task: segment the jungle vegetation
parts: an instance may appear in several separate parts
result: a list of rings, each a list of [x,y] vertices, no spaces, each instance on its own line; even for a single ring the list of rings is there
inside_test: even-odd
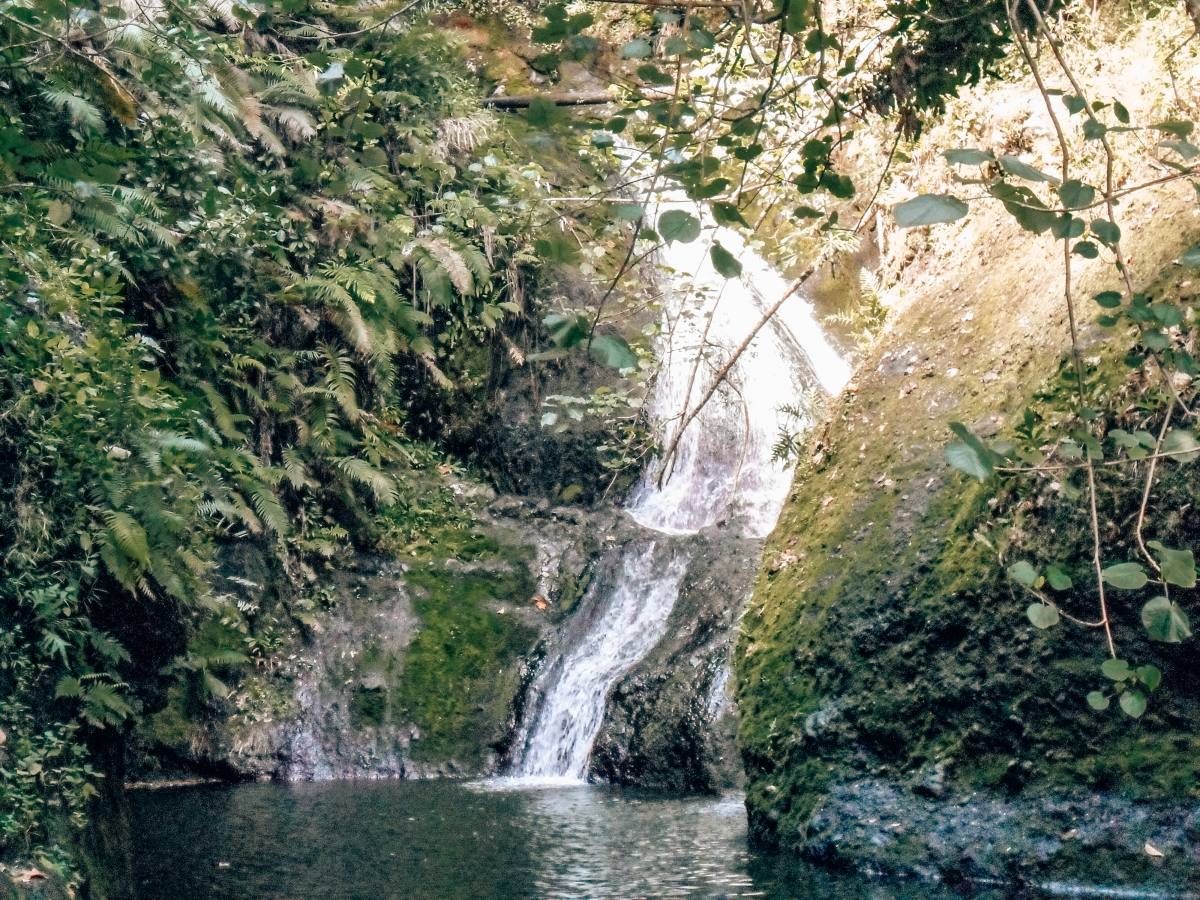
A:
[[[623,331],[638,266],[663,242],[695,240],[702,223],[679,211],[649,222],[637,195],[669,182],[708,204],[717,223],[772,235],[772,257],[801,282],[824,255],[864,229],[893,162],[960,88],[992,76],[1014,77],[1014,58],[1071,85],[1073,72],[1055,48],[1086,25],[1089,5],[1025,0],[740,0],[468,6],[468,14],[530,46],[527,102],[496,104],[487,76],[474,70],[443,6],[411,0],[215,0],[211,2],[7,0],[0,2],[0,695],[0,855],[72,867],[73,842],[104,772],[95,755],[156,709],[173,684],[218,700],[243,668],[268,661],[286,632],[305,627],[305,608],[269,614],[213,592],[211,575],[223,545],[251,539],[295,579],[351,547],[386,547],[420,538],[439,467],[452,463],[437,424],[459,397],[487,390],[489,367],[552,366],[564,353],[581,353],[629,377],[630,398],[653,369],[641,339]],[[1051,174],[988,148],[946,148],[948,164],[964,167],[961,195],[921,194],[893,211],[902,228],[956,221],[978,203],[997,202],[1028,229],[1062,242],[1069,308],[1071,258],[1103,256],[1124,276],[1114,170],[1128,134],[1150,135],[1178,180],[1195,176],[1191,121],[1131,122],[1120,101],[1042,86],[1062,136],[1061,170]],[[1095,510],[1096,471],[1120,460],[1151,496],[1157,466],[1200,454],[1193,434],[1194,310],[1138,295],[1126,278],[1125,289],[1095,297],[1111,327],[1137,330],[1128,368],[1146,375],[1144,422],[1111,431],[1082,365],[1074,370],[1077,399],[1052,426],[1026,422],[1022,442],[988,443],[963,428],[949,451],[951,463],[985,481],[1061,467],[1076,478],[1080,501]],[[1162,674],[1142,660],[1125,661],[1112,641],[1105,591],[1158,587],[1139,614],[1154,640],[1181,641],[1191,633],[1182,592],[1196,586],[1191,550],[1142,540],[1147,503],[1136,525],[1138,559],[1108,559],[1097,526],[1091,576],[1034,560],[1012,562],[1011,577],[1031,591],[1030,622],[1047,629],[1068,616],[1059,595],[1087,578],[1111,655],[1092,705],[1140,715]],[[626,395],[566,400],[565,407],[613,419],[616,467],[637,462]],[[563,103],[554,83],[579,63],[609,78],[611,103],[582,114]],[[1108,180],[1092,184],[1074,168],[1074,132],[1107,161]],[[636,185],[614,177],[617,144],[648,159],[653,175]],[[582,305],[552,289],[558,267],[582,272],[596,290]],[[888,135],[867,164],[849,162],[865,133]],[[712,262],[728,278],[740,263],[717,244]]]

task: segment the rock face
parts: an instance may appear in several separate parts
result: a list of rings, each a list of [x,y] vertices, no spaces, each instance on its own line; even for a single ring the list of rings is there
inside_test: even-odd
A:
[[[1118,796],[1097,794],[1071,797],[1034,791],[1024,794],[977,792],[956,796],[948,802],[940,788],[934,796],[920,794],[920,786],[903,785],[884,779],[867,779],[835,786],[819,803],[809,821],[805,855],[828,865],[935,880],[961,881],[1028,880],[1078,885],[1081,891],[1117,880],[1131,886],[1157,885],[1168,871],[1195,872],[1200,864],[1200,808],[1148,806]],[[1043,867],[1065,874],[1057,878],[1039,878],[1036,873]]]
[[[738,537],[728,528],[716,527],[682,539],[691,558],[663,638],[656,647],[615,685],[609,696],[604,723],[593,747],[590,768],[592,777],[614,783],[675,792],[713,792],[734,788],[740,781],[741,769],[735,746],[736,716],[729,690],[729,667],[733,638],[743,599],[747,595],[761,550],[761,542]]]
[[[992,532],[988,494],[950,471],[943,456],[954,420],[987,434],[1009,427],[1031,401],[1036,415],[1051,411],[1066,331],[1053,243],[1032,238],[1004,220],[975,213],[962,227],[915,237],[895,290],[902,296],[884,338],[860,365],[854,382],[834,406],[819,445],[802,461],[788,505],[765,549],[763,568],[744,618],[734,659],[751,831],[756,840],[833,864],[937,877],[1043,881],[1096,877],[1111,884],[1194,888],[1196,857],[1195,813],[1200,804],[1200,687],[1191,662],[1173,646],[1145,642],[1135,613],[1116,636],[1131,660],[1155,662],[1171,689],[1155,693],[1151,710],[1135,722],[1114,708],[1100,715],[1083,698],[1102,686],[1103,643],[1087,630],[1036,631],[1024,616],[1027,602],[1004,576],[1009,536],[1042,565],[1061,550],[1065,559],[1086,559],[1086,515],[1053,492],[999,501],[1000,528]],[[1156,296],[1179,289],[1168,267],[1189,242],[1179,228],[1159,228],[1194,200],[1169,190],[1133,201],[1121,211],[1138,284]],[[1174,510],[1194,508],[1196,476],[1178,471],[1155,488]],[[1169,546],[1195,546],[1200,534],[1190,513],[1155,525]],[[1105,522],[1132,522],[1138,502],[1104,482]],[[1109,287],[1098,269],[1080,265],[1075,272],[1081,297]]]
[[[167,707],[151,720],[135,777],[152,779],[197,774],[239,779],[312,780],[479,775],[495,772],[514,727],[531,659],[536,658],[539,640],[572,609],[587,586],[595,559],[620,535],[625,519],[615,510],[586,511],[506,495],[480,513],[475,549],[457,548],[450,558],[416,561],[357,555],[319,580],[318,600],[294,646],[273,656],[280,661],[275,669],[246,676],[225,700],[198,703],[183,690],[173,692]],[[222,587],[239,596],[260,597],[265,585],[281,582],[263,566],[262,557],[242,546],[225,561]]]

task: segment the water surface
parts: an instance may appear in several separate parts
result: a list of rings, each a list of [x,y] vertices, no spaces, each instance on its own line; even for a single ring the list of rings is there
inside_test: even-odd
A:
[[[342,898],[360,900],[388,898],[749,897],[912,899],[940,897],[926,886],[886,884],[834,876],[802,867],[785,868],[772,857],[755,855],[747,847],[744,809],[740,798],[667,798],[596,786],[568,785],[530,789],[484,789],[457,781],[391,782],[224,786],[137,792],[131,795],[137,875],[141,900],[207,898]]]

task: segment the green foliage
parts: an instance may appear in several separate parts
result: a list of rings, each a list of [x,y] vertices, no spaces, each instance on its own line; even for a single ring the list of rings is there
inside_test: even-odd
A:
[[[964,217],[968,211],[967,205],[957,198],[947,195],[922,195],[897,205],[893,210],[898,225],[905,228],[956,221]]]
[[[697,239],[700,234],[700,222],[695,216],[685,210],[668,210],[659,217],[657,229],[665,242],[670,243],[674,242],[689,243]]]
[[[538,241],[562,241],[562,230],[532,221],[549,185],[518,124],[479,109],[480,90],[451,39],[403,14],[400,4],[260,4],[252,14],[184,4],[67,10],[52,0],[17,0],[0,11],[0,54],[6,87],[0,100],[0,215],[6,236],[0,250],[0,456],[7,464],[0,498],[0,606],[5,644],[0,679],[6,746],[0,752],[0,855],[27,852],[49,839],[51,820],[65,815],[76,827],[96,773],[88,768],[84,742],[97,732],[127,727],[173,683],[199,704],[220,704],[251,661],[262,663],[307,610],[283,616],[212,594],[212,572],[219,545],[253,539],[289,574],[323,564],[343,550],[419,529],[440,456],[407,432],[413,407],[471,381],[474,353],[504,346],[540,312],[526,290],[542,264],[568,260],[565,252],[538,260]],[[624,368],[633,350],[607,334],[594,352]],[[562,25],[575,33],[586,24],[576,15]]]
[[[1141,617],[1147,632],[1152,639],[1166,643],[1178,643],[1191,636],[1190,622],[1186,613],[1175,603],[1164,597],[1158,597],[1149,601],[1143,606]]]
[[[742,273],[742,264],[717,241],[712,246],[710,252],[714,269],[725,278],[736,278]]]
[[[987,150],[947,150],[943,154],[950,164],[998,165],[980,181],[1022,228],[1062,241],[1072,360],[1065,412],[1055,422],[1059,435],[1036,432],[1028,412],[1021,440],[986,444],[959,424],[951,425],[957,439],[945,451],[951,465],[982,481],[999,472],[1003,482],[1061,474],[1065,498],[1083,503],[1090,520],[1091,558],[1098,615],[1091,621],[1068,615],[1074,625],[1102,629],[1109,656],[1102,673],[1118,683],[1129,682],[1118,698],[1120,709],[1134,719],[1147,711],[1147,694],[1158,687],[1162,671],[1150,664],[1134,670],[1118,656],[1119,592],[1141,592],[1149,586],[1159,593],[1140,607],[1145,636],[1158,643],[1180,643],[1191,636],[1189,614],[1170,590],[1194,591],[1197,581],[1194,551],[1187,547],[1170,547],[1145,535],[1149,521],[1179,516],[1179,510],[1156,508],[1151,502],[1164,470],[1200,459],[1200,444],[1190,427],[1172,424],[1173,418],[1194,418],[1197,395],[1194,385],[1200,364],[1194,354],[1196,310],[1191,304],[1135,290],[1125,258],[1111,173],[1119,160],[1110,133],[1138,130],[1125,106],[1047,90],[1042,69],[1021,33],[1016,34],[1023,58],[1031,69],[1055,127],[1064,182],[1010,154],[996,156]],[[1110,260],[1123,289],[1102,291],[1091,298],[1104,311],[1096,318],[1099,326],[1135,336],[1136,344],[1125,353],[1124,365],[1134,373],[1129,380],[1106,384],[1089,383],[1078,335],[1076,300],[1072,293],[1072,259],[1099,260]],[[1141,501],[1128,526],[1114,526],[1104,535],[1100,480],[1109,472],[1141,483]],[[1009,578],[1041,601],[1027,605],[1026,618],[1040,630],[1059,625],[1061,609],[1042,592],[1048,580],[1025,560],[1008,567]],[[928,194],[895,207],[896,220],[901,225],[951,221],[969,212],[967,205]],[[1103,191],[1066,174],[1077,162],[1068,137],[1077,129],[1084,142],[1099,142],[1107,176]],[[1193,158],[1185,139],[1195,130],[1192,122],[1177,120],[1140,127],[1164,132],[1182,140],[1169,147],[1185,159]],[[1136,427],[1123,428],[1115,408],[1135,382]],[[1064,55],[1056,51],[1051,62],[1078,92],[1080,86]],[[1075,593],[1073,581],[1061,571],[1049,585],[1056,591]],[[1093,690],[1086,699],[1095,710],[1107,709],[1111,698]],[[1044,16],[1035,22],[1040,37],[1058,40]],[[1197,262],[1195,247],[1181,255],[1179,263],[1190,267]],[[1061,101],[1072,121],[1060,117],[1051,98],[1058,93]],[[1115,553],[1140,556],[1138,561],[1107,562]],[[1200,190],[1194,169],[1177,168]],[[1096,209],[1086,220],[1075,212]],[[1028,182],[1034,187],[1011,184],[1010,179]],[[1101,121],[1111,113],[1118,125]]]

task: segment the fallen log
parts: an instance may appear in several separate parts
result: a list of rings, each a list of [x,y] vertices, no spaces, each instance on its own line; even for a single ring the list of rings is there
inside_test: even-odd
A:
[[[502,95],[484,98],[481,104],[497,109],[527,109],[535,100],[542,100],[557,106],[576,106],[599,105],[617,102],[613,96],[606,92],[582,92],[576,93],[521,95],[506,96]]]

